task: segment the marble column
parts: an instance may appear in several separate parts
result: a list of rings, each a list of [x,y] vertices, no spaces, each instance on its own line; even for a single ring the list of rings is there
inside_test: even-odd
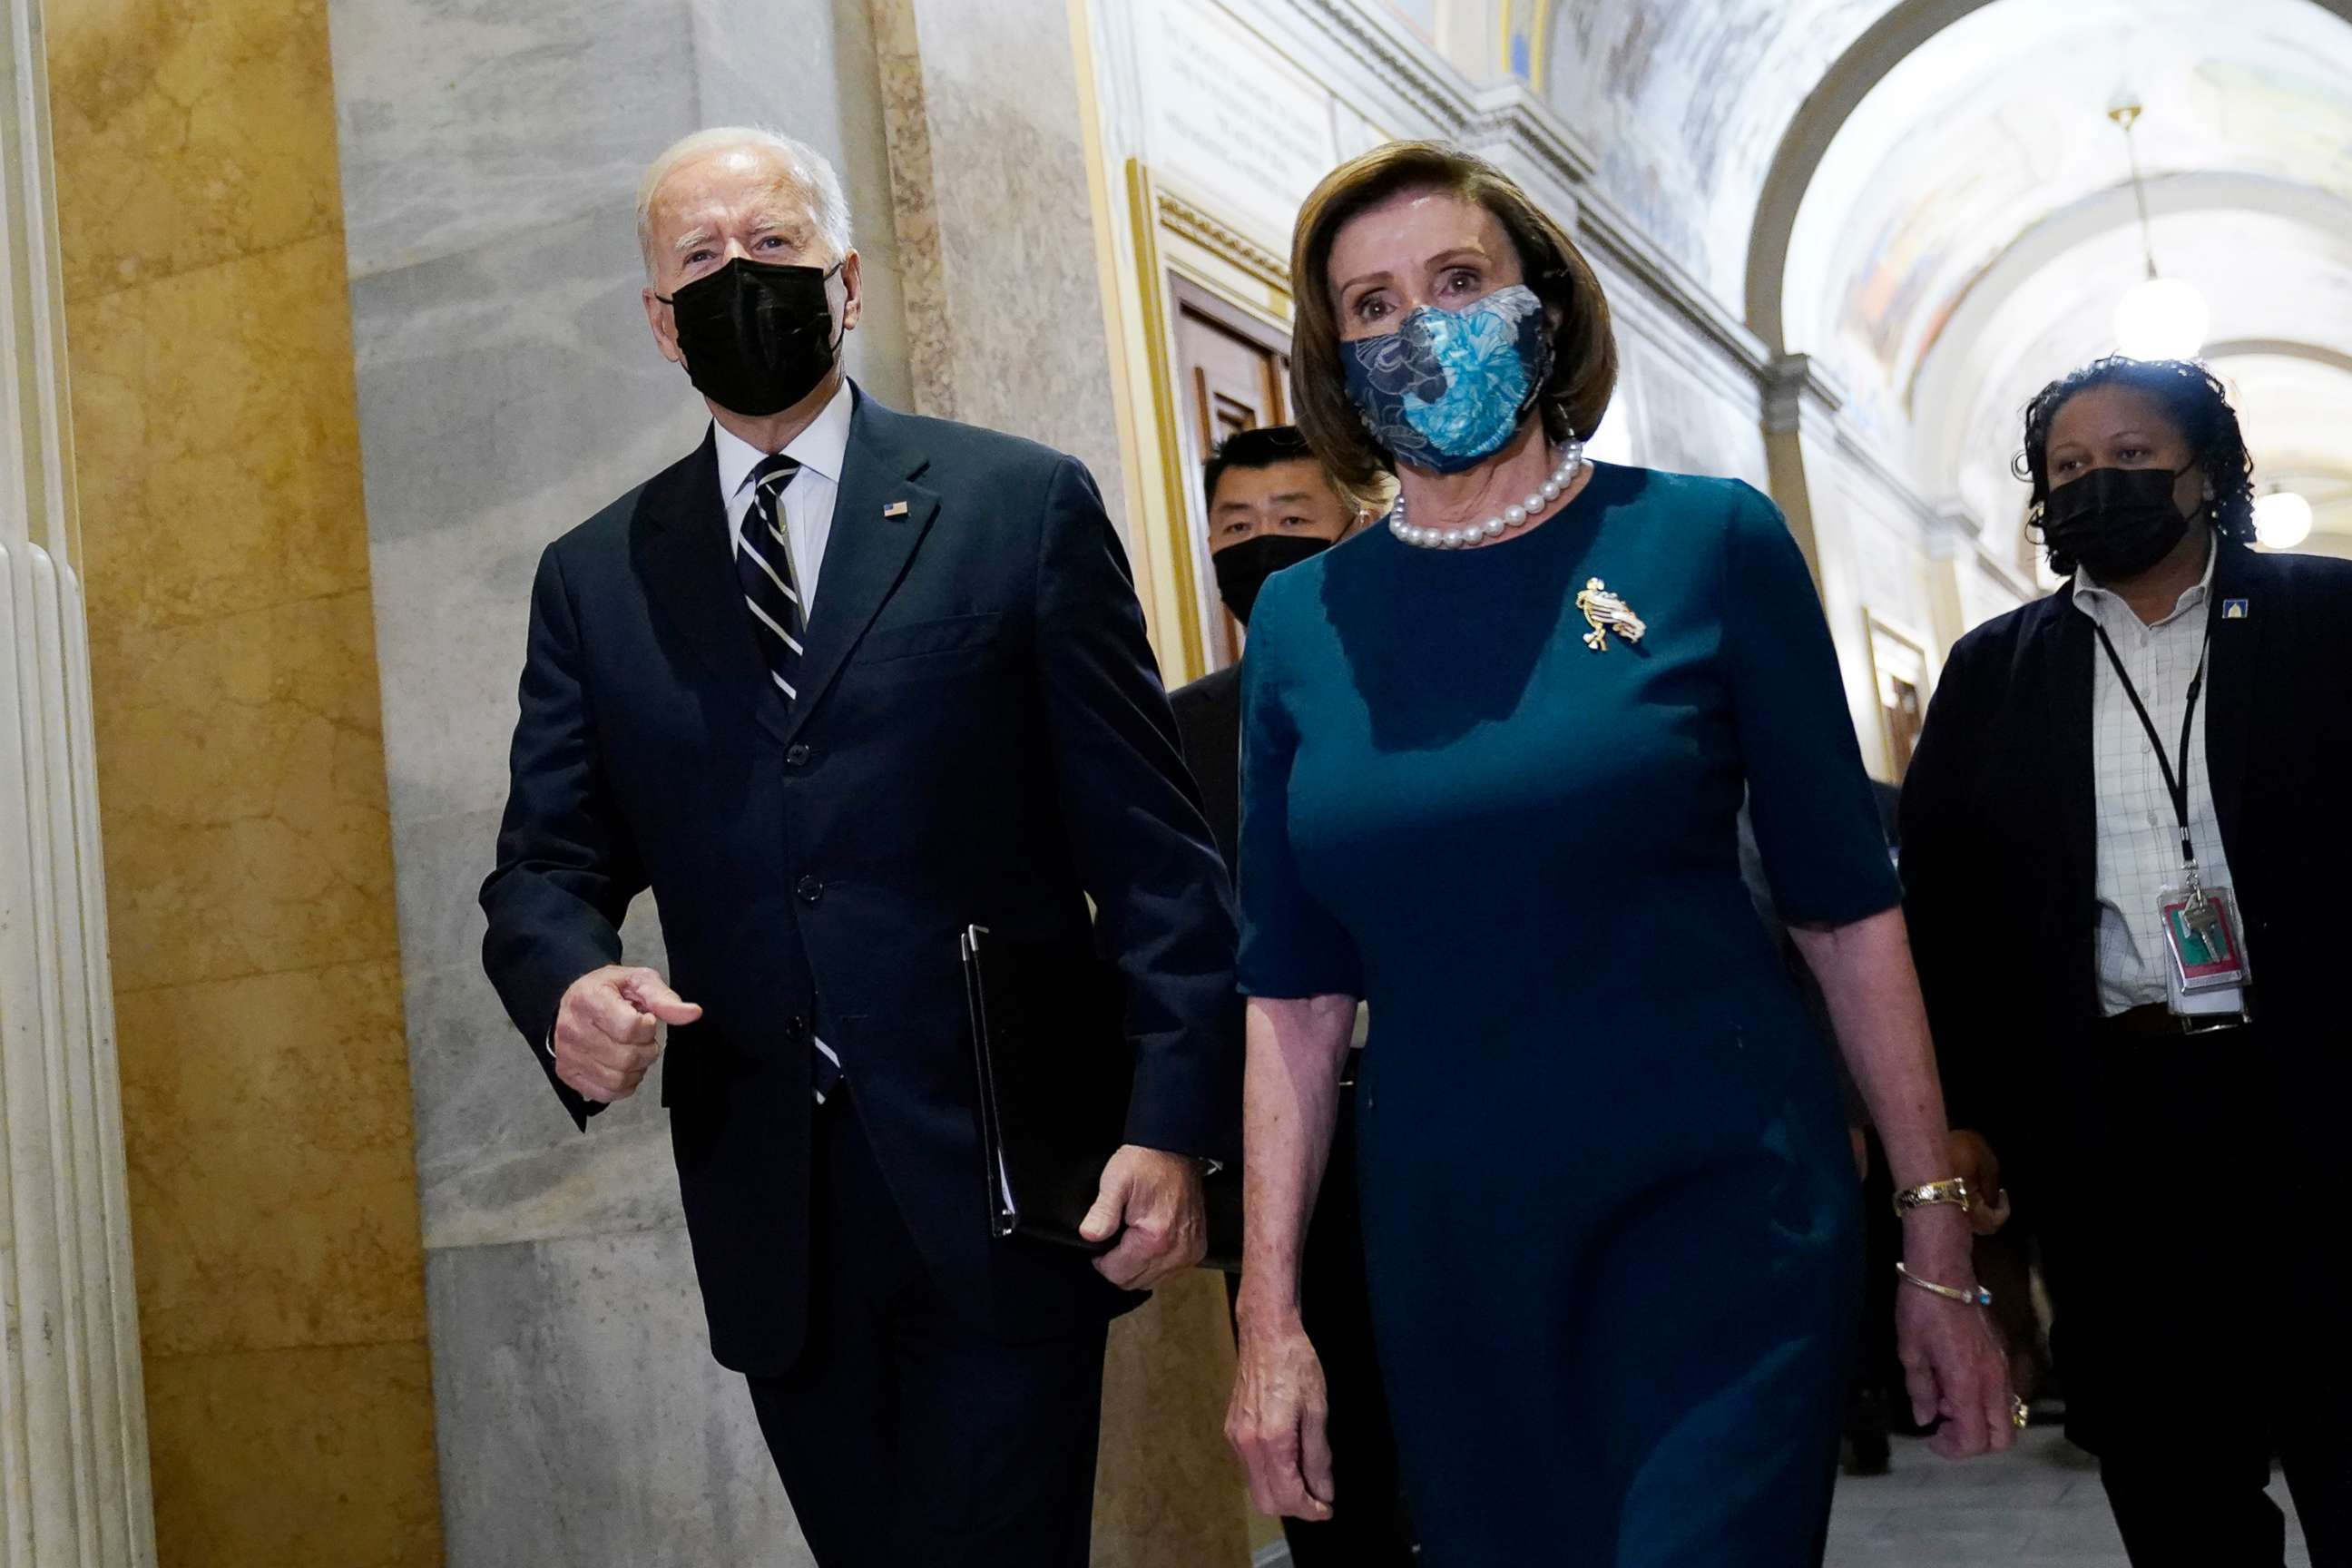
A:
[[[0,1554],[12,1568],[129,1568],[155,1562],[95,791],[88,632],[78,561],[58,258],[38,0],[6,0],[0,77],[0,201],[7,217],[0,275],[8,283],[0,331]]]
[[[1867,645],[1863,642],[1864,607],[1871,601],[1862,584],[1872,563],[1864,553],[1881,542],[1853,506],[1839,423],[1847,393],[1820,361],[1805,354],[1790,354],[1775,360],[1767,367],[1763,422],[1771,493],[1811,567],[1838,651],[1851,714],[1860,736],[1878,734],[1877,699]]]
[[[1122,518],[1119,438],[1088,174],[1089,151],[1066,0],[871,0],[874,41],[888,142],[893,213],[900,248],[910,378],[919,410],[1040,440],[1085,460],[1107,495],[1113,518]]]
[[[1125,525],[1120,437],[1088,162],[1104,154],[1087,137],[1088,108],[1066,0],[871,0],[913,390],[919,410],[1024,436],[1079,457],[1101,484],[1111,516]],[[1107,1371],[1093,1553],[1097,1568],[1187,1568],[1247,1559],[1245,1500],[1220,1432],[1234,1361],[1221,1278],[1199,1271],[1164,1286],[1149,1306],[1114,1325]]]

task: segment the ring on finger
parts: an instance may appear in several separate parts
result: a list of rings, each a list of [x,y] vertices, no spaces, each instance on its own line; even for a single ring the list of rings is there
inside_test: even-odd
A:
[[[2031,1410],[2025,1400],[2013,1394],[2011,1401],[2011,1420],[2013,1428],[2021,1431],[2027,1428],[2031,1422]]]

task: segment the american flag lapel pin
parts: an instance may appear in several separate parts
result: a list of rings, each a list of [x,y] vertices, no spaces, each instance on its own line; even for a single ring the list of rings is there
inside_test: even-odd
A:
[[[885,519],[901,518],[908,515],[909,509],[908,501],[898,499],[885,505],[882,514]]]
[[[2244,598],[2229,598],[2224,601],[2222,612],[2224,620],[2242,620],[2249,617],[2249,601]]]

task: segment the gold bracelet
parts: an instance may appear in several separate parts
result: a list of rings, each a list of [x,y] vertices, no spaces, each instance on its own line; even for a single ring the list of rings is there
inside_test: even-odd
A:
[[[1974,1200],[1964,1178],[1953,1177],[1897,1191],[1893,1197],[1894,1211],[1899,1218],[1921,1207],[1936,1205],[1957,1205],[1964,1214],[1972,1211]]]
[[[1979,1285],[1973,1292],[1935,1282],[1912,1274],[1903,1263],[1898,1260],[1894,1268],[1904,1283],[1960,1304],[1990,1309],[1994,1299],[1990,1289]]]

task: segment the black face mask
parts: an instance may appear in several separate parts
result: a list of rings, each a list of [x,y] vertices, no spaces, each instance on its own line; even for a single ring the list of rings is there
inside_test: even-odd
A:
[[[2176,479],[2198,466],[2194,461],[2181,470],[2099,468],[2051,490],[2046,501],[2042,523],[2045,543],[2055,553],[2070,557],[2103,584],[2134,577],[2160,562],[2185,536],[2191,518],[2181,513],[2173,495]]]
[[[1318,538],[1290,535],[1258,535],[1213,553],[1212,562],[1221,595],[1236,618],[1245,626],[1263,584],[1274,573],[1307,559],[1329,548],[1331,542]]]
[[[835,328],[825,284],[840,268],[763,263],[740,256],[662,300],[673,307],[677,339],[692,384],[718,405],[745,416],[762,417],[782,412],[808,395],[833,368],[840,342]]]

